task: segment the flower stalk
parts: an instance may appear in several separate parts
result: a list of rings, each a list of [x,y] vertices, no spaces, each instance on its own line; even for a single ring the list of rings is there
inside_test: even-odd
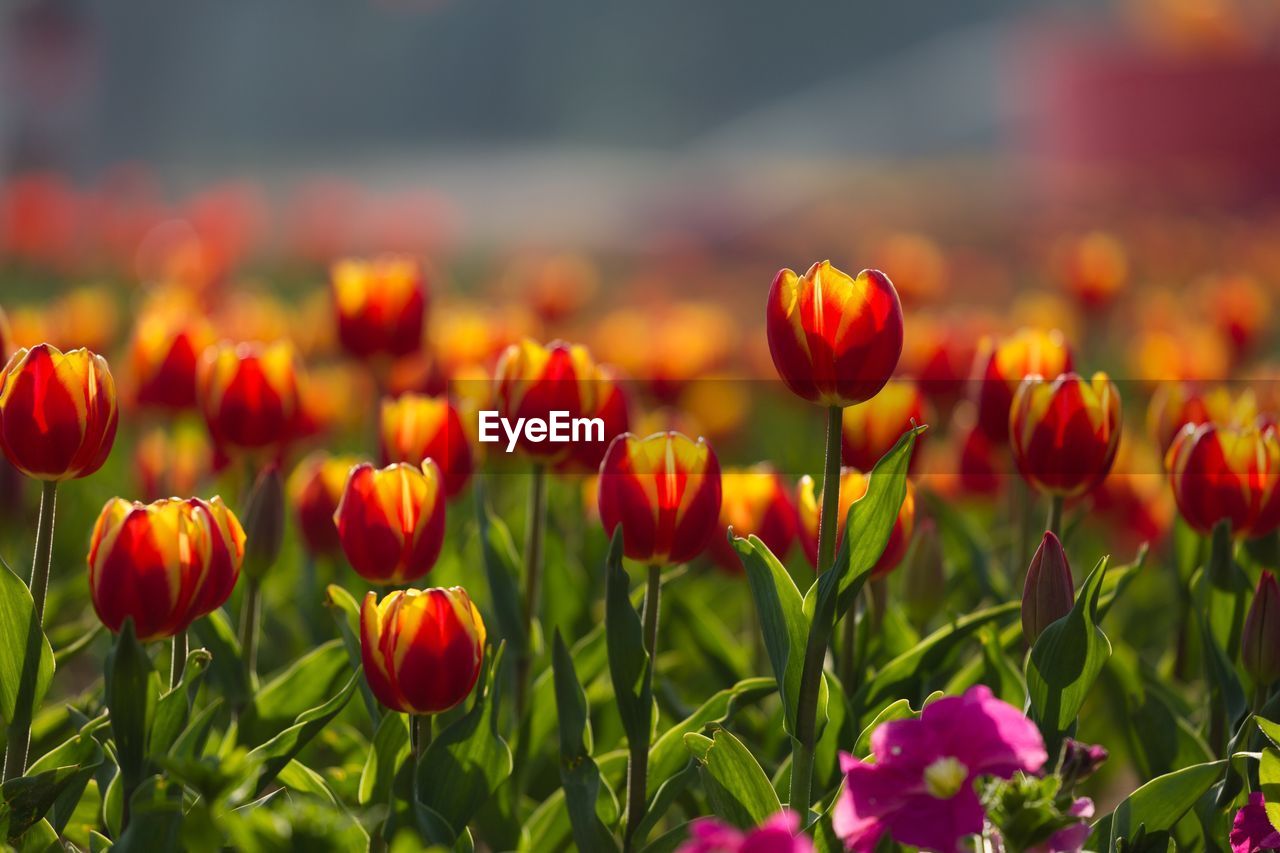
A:
[[[647,807],[647,775],[650,744],[647,740],[636,739],[629,744],[630,753],[628,765],[627,802],[627,822],[624,843],[624,850],[631,850],[635,830],[645,815]],[[656,668],[656,649],[662,578],[662,565],[652,563],[648,569],[648,576],[642,616],[644,649],[650,661],[645,672],[642,696],[652,696],[653,675]]]
[[[516,663],[516,678],[515,711],[517,720],[524,716],[532,658],[532,631],[534,621],[540,607],[543,539],[546,523],[546,467],[540,463],[533,466],[527,509],[527,522],[524,547],[525,573],[525,586],[522,617],[522,624],[525,642]]]

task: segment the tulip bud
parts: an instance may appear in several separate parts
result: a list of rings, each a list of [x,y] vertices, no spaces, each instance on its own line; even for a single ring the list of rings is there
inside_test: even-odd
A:
[[[220,448],[250,450],[278,447],[293,438],[300,421],[299,362],[292,344],[282,341],[266,346],[252,343],[235,345],[225,341],[205,349],[198,373],[198,382],[202,412],[214,441]]]
[[[1057,536],[1047,531],[1028,568],[1022,600],[1021,615],[1024,636],[1029,645],[1033,645],[1043,631],[1051,624],[1069,613],[1074,604],[1074,585],[1067,556]]]
[[[99,470],[113,447],[118,421],[116,387],[105,359],[83,348],[64,353],[47,343],[16,351],[0,374],[0,446],[14,467],[30,478],[57,481],[84,477]]]
[[[1208,536],[1219,522],[1227,520],[1233,534],[1260,536],[1275,530],[1280,521],[1280,439],[1274,426],[1253,424],[1237,427],[1207,423],[1197,426],[1187,423],[1175,439],[1166,458],[1166,466],[1178,510],[1188,525]]]
[[[1007,339],[998,342],[985,338],[975,359],[975,374],[977,378],[978,426],[992,442],[1003,445],[1009,438],[1010,413],[1015,392],[1028,375],[1057,376],[1072,369],[1072,355],[1061,332],[1023,328]]]
[[[216,497],[207,501],[200,499],[166,499],[147,505],[114,497],[105,505],[93,529],[88,559],[90,592],[95,611],[105,626],[118,633],[126,618],[132,618],[140,641],[155,640],[173,636],[225,603],[238,579],[245,550],[245,534],[236,516]]]
[[[502,416],[514,423],[520,418],[550,420],[552,411],[566,412],[569,418],[595,417],[598,404],[596,380],[597,368],[585,347],[555,341],[545,346],[529,339],[507,347],[495,368],[495,401]],[[518,446],[522,452],[541,461],[554,463],[564,460],[573,449],[570,443],[529,440],[523,432]]]
[[[278,466],[272,463],[259,474],[249,494],[244,510],[246,545],[244,568],[245,574],[253,581],[260,580],[275,563],[279,555],[283,539],[284,523],[284,501],[282,480]]]
[[[620,524],[623,531],[624,554],[630,559],[651,564],[673,565],[687,562],[701,552],[719,528],[717,524],[721,503],[720,467],[714,452],[704,439],[693,440],[678,432],[662,432],[640,439],[627,432],[613,440],[600,467],[598,503],[602,524],[610,536]]]
[[[402,461],[418,466],[427,458],[434,459],[443,474],[447,495],[452,498],[464,488],[472,473],[472,452],[457,410],[447,398],[408,393],[395,398],[383,400],[380,413],[380,439],[383,465]]]
[[[1121,416],[1119,392],[1105,374],[1098,371],[1087,383],[1074,373],[1063,373],[1050,382],[1037,375],[1025,378],[1016,392],[1010,416],[1010,437],[1014,460],[1024,479],[1041,492],[1064,497],[1076,497],[1088,493],[1107,476],[1114,461],[1120,438]]]
[[[338,551],[340,543],[334,517],[351,469],[361,462],[358,458],[349,456],[330,456],[322,451],[317,451],[302,461],[289,478],[287,491],[305,547],[312,556],[328,555]]]
[[[334,517],[343,551],[354,570],[368,581],[383,584],[403,584],[418,579],[430,571],[439,556],[444,536],[445,508],[442,479],[437,464],[428,458],[420,468],[398,462],[379,470],[364,462],[352,469]]]
[[[359,359],[381,354],[399,357],[416,352],[421,347],[427,300],[425,281],[418,263],[409,257],[387,256],[370,260],[346,259],[335,264],[332,271],[332,287],[338,322],[338,335],[343,348]]]
[[[785,268],[776,275],[767,298],[766,327],[770,352],[777,371],[789,389],[803,399],[825,406],[851,406],[873,398],[890,378],[898,362],[903,346],[903,316],[898,296],[888,277],[878,270],[863,270],[855,279],[831,265],[829,261],[815,263],[802,277]]]
[[[884,577],[900,564],[907,551],[915,527],[915,486],[908,480],[902,504],[887,542],[871,573],[872,579]],[[816,493],[813,479],[806,475],[797,484],[797,508],[800,536],[805,554],[811,566],[817,567],[819,523],[820,493]],[[838,534],[836,548],[840,546],[849,509],[852,504],[864,496],[868,487],[868,476],[853,468],[843,468],[840,475],[837,517]]]
[[[1260,689],[1264,689],[1280,678],[1280,588],[1272,572],[1264,571],[1261,575],[1244,626],[1241,650],[1241,661],[1245,670]]]
[[[361,607],[361,643],[365,677],[375,697],[390,710],[414,714],[439,714],[462,702],[476,685],[483,660],[486,633],[483,619],[462,587],[417,590],[393,591],[379,602],[375,592],[368,592]]]
[[[1059,772],[1064,781],[1063,788],[1069,790],[1069,785],[1083,780],[1094,774],[1109,757],[1109,751],[1101,745],[1087,744],[1069,737],[1064,740],[1062,761]]]

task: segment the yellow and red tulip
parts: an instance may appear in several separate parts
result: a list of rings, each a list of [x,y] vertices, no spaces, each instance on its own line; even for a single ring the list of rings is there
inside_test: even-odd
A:
[[[355,571],[368,581],[383,584],[404,584],[425,576],[434,565],[440,553],[444,537],[445,503],[444,487],[439,469],[433,460],[428,459],[418,467],[398,462],[379,470],[365,462],[351,469],[334,517],[342,550]]]
[[[522,418],[538,418],[549,421],[553,411],[564,411],[569,418],[594,417],[597,409],[597,367],[585,347],[556,341],[544,346],[528,338],[508,347],[497,363],[494,384],[496,403],[501,415],[513,423]],[[518,448],[533,458],[548,462],[558,462],[567,457],[571,449],[569,443],[532,442],[522,433]]]
[[[382,400],[380,415],[380,442],[382,463],[407,462],[416,465],[429,458],[435,460],[443,475],[447,496],[452,498],[464,488],[472,473],[473,464],[471,448],[457,410],[447,398],[408,393]]]
[[[1113,302],[1127,281],[1129,269],[1128,256],[1122,243],[1112,235],[1105,232],[1096,231],[1064,242],[1057,249],[1060,275],[1066,290],[1088,310],[1101,310]]]
[[[310,554],[318,556],[336,553],[341,546],[334,517],[343,494],[350,472],[361,461],[353,456],[331,455],[323,451],[315,451],[301,461],[290,476],[287,488],[288,494],[304,544]]]
[[[1010,412],[1014,395],[1024,378],[1030,375],[1057,376],[1072,370],[1072,354],[1062,334],[1056,330],[1046,331],[1035,328],[1023,328],[1004,340],[983,339],[976,357],[974,375],[977,383],[978,425],[993,442],[1003,445],[1009,438]]]
[[[880,393],[867,402],[845,408],[842,416],[841,455],[843,465],[869,471],[895,444],[904,433],[913,427],[926,423],[926,401],[918,386],[907,380],[889,382]],[[913,472],[918,455],[913,454],[911,462]]]
[[[912,482],[908,480],[904,499],[883,552],[872,570],[872,578],[885,576],[898,566],[905,555],[915,527],[915,488]],[[816,568],[818,553],[819,510],[821,503],[821,493],[816,493],[813,479],[807,475],[798,481],[796,506],[799,520],[799,535],[807,561]],[[841,469],[839,489],[837,550],[843,537],[845,521],[850,507],[865,494],[869,483],[869,477],[859,470],[847,467]]]
[[[365,677],[374,696],[390,710],[412,714],[439,714],[461,703],[474,688],[482,668],[486,631],[482,618],[464,589],[453,587],[389,592],[379,603],[377,593],[368,592],[361,607],[361,643]]]
[[[603,422],[603,441],[582,441],[573,443],[568,456],[559,463],[558,470],[576,473],[596,473],[612,440],[617,436],[628,431],[630,424],[630,402],[613,368],[600,364],[596,369],[595,390],[595,411],[588,416],[598,418]]]
[[[42,344],[15,352],[0,375],[0,444],[12,465],[28,477],[49,481],[59,481],[87,476],[100,468],[112,450],[118,423],[118,404],[115,384],[105,359],[84,348],[63,352],[48,344]]]
[[[197,403],[197,373],[203,351],[214,342],[214,333],[211,325],[202,317],[172,309],[153,309],[139,317],[130,349],[134,386],[134,399],[140,405],[176,409],[194,408]]]
[[[382,354],[397,357],[407,355],[421,349],[427,303],[426,283],[419,264],[411,258],[402,256],[385,256],[367,260],[346,259],[334,264],[331,277],[337,317],[339,341],[347,352],[360,359]]]
[[[1077,497],[1091,491],[1107,476],[1114,461],[1120,438],[1121,424],[1121,403],[1118,390],[1105,373],[1097,372],[1088,382],[1074,373],[1064,373],[1051,381],[1038,376],[1026,377],[1016,393],[1010,416],[1011,447],[1016,465],[1026,481],[1041,492],[1066,497]]]
[[[209,500],[172,498],[146,504],[114,498],[106,503],[93,529],[88,559],[90,592],[95,611],[105,626],[118,633],[126,618],[132,618],[139,639],[145,641],[167,638],[186,630],[197,619],[225,604],[238,578],[244,554],[245,536],[237,517],[216,497]]]
[[[766,312],[767,337],[774,365],[787,387],[801,398],[825,406],[851,406],[873,398],[890,378],[898,362],[903,346],[903,316],[897,293],[887,276],[876,270],[863,270],[855,279],[824,261],[815,264],[802,276],[787,268],[776,275],[768,296]]]
[[[215,443],[224,449],[257,450],[282,446],[295,437],[300,421],[301,410],[299,386],[300,363],[292,344],[282,341],[267,345],[252,343],[233,344],[225,341],[207,348],[201,361],[198,380],[201,410]]]
[[[603,527],[610,536],[621,525],[625,555],[634,561],[665,565],[684,563],[698,555],[720,528],[718,522],[722,494],[719,464],[712,448],[701,438],[696,441],[678,432],[659,432],[642,439],[626,432],[613,440],[601,464],[598,491],[598,506]]]
[[[1180,514],[1191,527],[1207,536],[1220,521],[1227,521],[1234,535],[1259,536],[1274,530],[1280,520],[1280,441],[1275,427],[1269,424],[1234,427],[1207,423],[1199,425],[1186,424],[1175,439],[1166,458],[1171,486]]]
[[[727,469],[721,472],[722,499],[717,532],[711,536],[707,554],[719,568],[734,574],[742,574],[742,561],[727,536],[727,530],[731,528],[735,536],[756,535],[779,560],[784,560],[797,535],[796,511],[787,487],[779,473],[767,462],[749,468]]]
[[[1210,422],[1227,425],[1248,426],[1255,421],[1259,413],[1256,398],[1251,390],[1246,390],[1235,397],[1227,386],[1203,387],[1194,383],[1183,381],[1161,382],[1153,393],[1147,411],[1147,426],[1161,453],[1167,453],[1173,442],[1186,424],[1195,426]]]

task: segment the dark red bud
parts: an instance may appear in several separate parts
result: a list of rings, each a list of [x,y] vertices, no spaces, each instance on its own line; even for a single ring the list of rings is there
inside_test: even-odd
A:
[[[1023,630],[1028,643],[1032,644],[1049,625],[1066,615],[1074,605],[1074,585],[1067,557],[1057,536],[1047,531],[1032,560],[1027,573],[1022,602],[1021,614]]]

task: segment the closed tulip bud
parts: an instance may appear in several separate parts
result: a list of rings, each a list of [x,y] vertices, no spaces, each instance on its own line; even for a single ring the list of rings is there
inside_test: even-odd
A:
[[[803,399],[824,406],[852,406],[873,398],[890,378],[898,362],[903,347],[903,316],[897,293],[886,274],[875,270],[864,270],[855,278],[833,267],[828,260],[816,263],[802,276],[787,268],[776,275],[767,298],[766,327],[770,352],[777,371],[789,389]]]
[[[331,456],[322,451],[317,451],[301,461],[288,480],[287,491],[305,547],[312,556],[323,556],[337,553],[341,546],[334,517],[350,472],[361,460],[351,456]]]
[[[1112,467],[1120,439],[1121,413],[1119,393],[1106,374],[1098,372],[1087,382],[1074,373],[1064,373],[1051,382],[1037,376],[1027,377],[1017,391],[1011,413],[1010,436],[1014,460],[1024,479],[1040,492],[1067,497],[1076,497],[1088,493],[1104,479]]]
[[[419,264],[411,258],[400,256],[387,256],[369,260],[347,259],[334,264],[331,279],[338,324],[338,335],[343,348],[352,355],[362,359],[381,354],[397,357],[414,353],[421,347],[427,302],[426,284]]]
[[[88,559],[90,592],[95,611],[103,624],[113,632],[119,632],[126,618],[131,618],[141,641],[164,639],[186,630],[195,620],[224,605],[239,578],[246,537],[236,516],[216,497],[207,501],[199,498],[161,500],[148,505],[114,498],[106,503],[93,529]]]
[[[246,537],[245,574],[252,580],[260,580],[276,562],[282,545],[284,528],[284,498],[281,474],[277,465],[271,464],[259,474],[249,494],[243,515]]]
[[[727,469],[721,473],[722,498],[718,533],[710,538],[709,555],[718,567],[733,574],[741,574],[743,569],[740,557],[728,538],[726,530],[731,529],[736,536],[756,535],[779,560],[784,560],[797,535],[796,511],[782,478],[769,463],[762,463],[747,469]]]
[[[361,607],[361,643],[365,677],[375,697],[390,710],[412,714],[439,714],[461,703],[475,687],[482,666],[486,635],[483,620],[463,588],[392,591],[379,602],[376,592],[368,592]]]
[[[525,338],[521,343],[509,346],[499,359],[495,372],[495,401],[502,416],[513,423],[522,418],[538,418],[549,422],[553,411],[566,412],[569,418],[594,417],[597,409],[597,368],[585,347],[555,341],[545,346]],[[523,430],[518,448],[531,457],[545,462],[558,463],[569,455],[573,445],[567,442],[531,441]]]
[[[84,348],[64,353],[47,343],[30,348],[16,351],[0,375],[0,446],[14,467],[27,476],[51,482],[86,477],[99,469],[108,457],[114,442],[118,421],[116,387],[105,359]]]
[[[214,333],[211,325],[202,317],[172,309],[153,309],[139,317],[130,349],[131,363],[135,385],[134,398],[139,405],[173,409],[194,409],[198,401],[197,386],[198,367],[204,350],[214,342]]]
[[[984,339],[975,358],[975,374],[977,382],[978,426],[991,441],[1001,445],[1009,439],[1010,413],[1014,396],[1023,379],[1030,375],[1055,376],[1072,370],[1072,355],[1061,332],[1023,328],[1007,339],[997,342],[989,338]]]
[[[368,581],[381,584],[404,584],[422,577],[434,566],[442,547],[445,517],[444,488],[438,466],[429,458],[418,467],[398,462],[379,470],[364,462],[351,470],[334,518],[343,552],[356,572]]]
[[[626,432],[613,440],[601,465],[598,492],[598,506],[603,527],[610,536],[621,525],[624,550],[626,557],[652,565],[683,564],[699,554],[720,528],[717,523],[721,505],[721,481],[718,461],[711,447],[701,438],[695,441],[678,432],[659,432],[642,439]]]
[[[380,416],[380,439],[383,465],[393,462],[407,462],[418,466],[427,458],[435,460],[443,475],[447,496],[452,498],[464,488],[473,472],[472,453],[458,411],[447,398],[408,393],[395,398],[382,400]]]
[[[882,391],[869,401],[844,409],[842,416],[841,452],[843,465],[864,470],[871,470],[881,457],[893,447],[903,434],[914,426],[926,423],[926,402],[919,388],[912,382],[895,380],[886,385]],[[910,461],[912,472],[920,456],[916,451]]]
[[[1047,531],[1029,566],[1024,586],[1021,615],[1024,636],[1029,644],[1033,644],[1043,631],[1051,624],[1069,613],[1075,601],[1074,584],[1066,554],[1057,536]]]
[[[1271,572],[1264,571],[1261,575],[1244,625],[1241,650],[1241,662],[1245,670],[1260,689],[1264,689],[1280,678],[1280,586]]]
[[[1109,758],[1109,751],[1101,745],[1084,743],[1069,737],[1064,740],[1062,760],[1059,773],[1063,780],[1063,790],[1070,790],[1070,785],[1082,781],[1095,773]]]
[[[294,437],[301,413],[299,389],[300,364],[293,346],[284,340],[270,345],[247,343],[237,345],[224,341],[207,349],[202,359],[198,376],[202,412],[215,443],[222,449],[257,450],[280,447]]]
[[[1260,536],[1275,529],[1280,522],[1280,440],[1273,425],[1230,427],[1208,423],[1197,426],[1187,423],[1175,439],[1166,457],[1166,466],[1179,513],[1192,528],[1207,536],[1220,521],[1228,521],[1232,531],[1236,535]]]
[[[900,564],[909,546],[915,526],[915,486],[908,480],[902,504],[884,549],[872,570],[871,578],[884,577]],[[821,503],[821,493],[816,493],[813,479],[806,475],[797,484],[797,506],[800,536],[806,558],[811,566],[817,567],[819,524],[819,510]],[[868,476],[855,468],[841,468],[839,486],[837,551],[843,538],[846,519],[851,505],[865,495],[869,481]]]

